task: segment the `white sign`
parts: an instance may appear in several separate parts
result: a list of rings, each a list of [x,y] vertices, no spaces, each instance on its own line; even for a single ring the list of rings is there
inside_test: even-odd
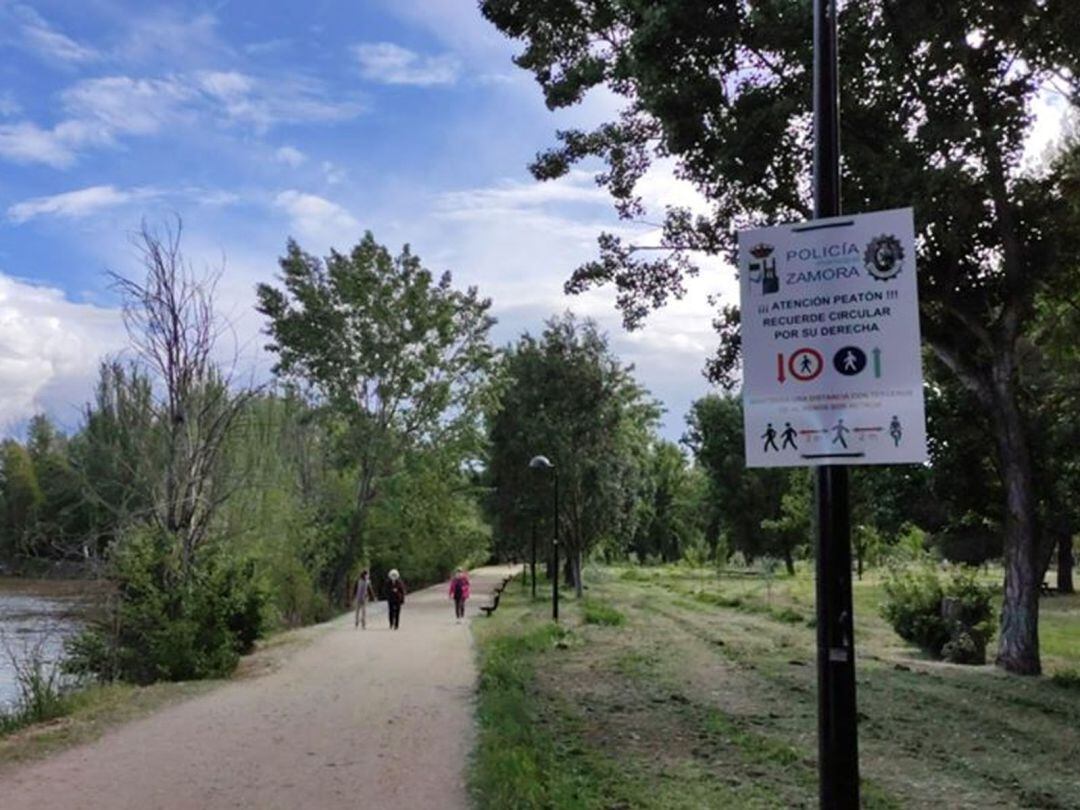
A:
[[[927,459],[912,209],[906,208],[740,232],[739,237],[744,423],[748,467],[813,466],[831,464],[922,463]]]

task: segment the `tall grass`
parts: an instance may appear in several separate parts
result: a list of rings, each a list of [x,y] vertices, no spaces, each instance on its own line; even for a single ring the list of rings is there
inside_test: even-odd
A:
[[[2,645],[15,673],[18,696],[13,706],[0,712],[0,734],[5,734],[32,724],[56,718],[67,713],[69,706],[69,699],[63,685],[60,663],[49,659],[45,652],[45,642],[41,641],[18,651],[4,637]]]

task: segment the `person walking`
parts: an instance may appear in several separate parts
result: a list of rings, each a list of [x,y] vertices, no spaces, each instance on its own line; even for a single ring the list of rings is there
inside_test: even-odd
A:
[[[394,630],[399,628],[401,608],[404,603],[406,594],[406,587],[397,569],[391,569],[388,574],[389,580],[387,592],[387,598],[390,628]]]
[[[455,607],[455,616],[459,624],[465,615],[465,603],[470,594],[470,585],[467,573],[462,568],[458,568],[455,573],[450,582],[449,589],[449,595],[453,599]]]
[[[357,583],[354,596],[356,601],[356,611],[354,627],[358,627],[362,629],[366,629],[366,608],[367,602],[372,600],[373,596],[368,572],[365,568],[361,573]]]

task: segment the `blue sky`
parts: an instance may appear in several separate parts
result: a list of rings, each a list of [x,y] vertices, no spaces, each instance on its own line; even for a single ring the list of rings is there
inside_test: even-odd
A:
[[[76,423],[102,356],[120,351],[125,338],[104,271],[138,272],[130,236],[144,217],[156,222],[174,212],[183,217],[185,253],[198,264],[226,264],[216,305],[235,322],[246,362],[265,369],[259,318],[252,310],[254,284],[273,278],[287,236],[315,253],[351,246],[367,228],[393,249],[408,241],[433,270],[450,269],[459,284],[475,284],[493,299],[500,344],[567,308],[599,320],[622,358],[637,365],[639,378],[667,406],[664,435],[679,438],[687,405],[708,388],[699,371],[712,343],[706,293],[733,285],[727,268],[695,285],[692,296],[630,336],[622,332],[608,292],[565,299],[560,287],[575,265],[594,254],[596,233],[617,224],[605,196],[584,170],[556,184],[536,184],[524,168],[537,151],[551,144],[555,128],[597,124],[618,110],[614,99],[599,92],[578,109],[554,114],[545,109],[536,84],[509,61],[518,46],[504,39],[465,0],[313,0],[303,3],[232,2],[151,4],[121,0],[0,2],[0,432],[13,432],[33,412],[44,409],[69,426]],[[653,204],[700,202],[663,167],[645,179],[643,194]]]
[[[265,370],[259,317],[252,311],[254,284],[273,278],[287,236],[314,254],[351,246],[367,228],[393,249],[408,241],[432,270],[451,270],[459,284],[474,284],[493,299],[500,344],[567,308],[600,321],[622,359],[637,366],[638,377],[667,407],[663,434],[678,439],[689,402],[709,390],[700,369],[714,345],[707,294],[734,300],[734,273],[717,261],[707,262],[686,298],[651,318],[640,332],[623,333],[608,290],[566,299],[561,285],[575,266],[595,254],[595,238],[602,228],[623,229],[587,170],[553,184],[536,184],[524,168],[560,127],[596,125],[617,112],[616,99],[597,91],[575,110],[550,113],[531,77],[509,61],[517,48],[484,21],[471,0],[317,0],[302,2],[145,3],[132,0],[0,0],[0,434],[13,432],[38,409],[75,425],[102,356],[120,351],[126,340],[104,271],[138,272],[130,237],[144,217],[154,222],[178,212],[185,224],[184,252],[198,265],[225,265],[216,306],[234,322],[246,363]],[[638,191],[654,212],[669,203],[701,208],[703,201],[662,164],[643,179]],[[1061,115],[1049,101],[1038,113],[1036,146],[1045,146]],[[633,234],[648,243],[648,228]]]

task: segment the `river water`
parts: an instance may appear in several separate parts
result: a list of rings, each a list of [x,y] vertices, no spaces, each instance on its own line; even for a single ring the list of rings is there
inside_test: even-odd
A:
[[[19,695],[17,672],[19,663],[24,663],[36,654],[50,665],[58,665],[62,656],[64,640],[80,630],[89,600],[87,583],[0,578],[0,710],[11,708]]]

